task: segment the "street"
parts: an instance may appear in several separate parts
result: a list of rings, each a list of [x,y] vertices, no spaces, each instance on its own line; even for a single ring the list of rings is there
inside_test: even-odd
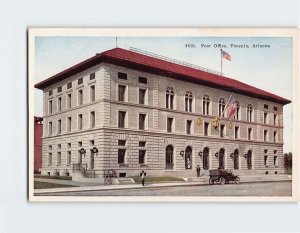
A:
[[[281,181],[279,182],[271,182],[249,183],[232,184],[222,185],[218,184],[214,185],[183,186],[173,187],[149,187],[145,186],[144,188],[110,190],[94,191],[84,191],[70,192],[47,194],[39,194],[39,196],[291,196],[292,190],[292,181]]]

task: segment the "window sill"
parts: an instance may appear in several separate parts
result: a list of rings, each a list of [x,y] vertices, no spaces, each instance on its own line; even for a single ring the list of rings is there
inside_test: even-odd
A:
[[[119,164],[119,167],[129,167],[129,165],[127,164]]]

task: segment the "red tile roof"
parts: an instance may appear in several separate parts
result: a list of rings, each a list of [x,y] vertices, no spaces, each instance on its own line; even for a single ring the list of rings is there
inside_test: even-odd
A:
[[[113,64],[125,67],[150,73],[169,77],[212,87],[230,92],[237,93],[282,104],[287,104],[292,101],[281,97],[233,79],[215,74],[200,70],[181,65],[131,51],[119,48],[115,48],[98,54],[59,73],[45,80],[40,82],[35,85],[36,88],[43,89],[50,85],[67,78],[82,71],[102,62]]]

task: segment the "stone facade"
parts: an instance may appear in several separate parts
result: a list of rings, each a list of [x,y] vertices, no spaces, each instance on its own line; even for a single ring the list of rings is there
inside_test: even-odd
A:
[[[217,169],[220,165],[220,150],[224,148],[224,158],[223,163],[225,169],[234,169],[234,161],[236,160],[236,173],[248,173],[283,172],[283,105],[277,103],[255,98],[189,82],[151,74],[106,63],[102,63],[44,89],[44,116],[43,155],[42,174],[48,174],[57,171],[63,174],[67,171],[72,173],[72,164],[81,162],[87,164],[87,168],[95,171],[98,176],[102,176],[104,170],[115,169],[119,176],[131,176],[138,175],[141,170],[145,170],[148,175],[164,175],[171,170],[175,176],[177,172],[195,173],[195,167],[199,164],[202,169]],[[222,97],[226,102],[232,94],[239,103],[239,120],[232,120],[232,128],[227,119],[221,117],[220,124],[224,125],[224,136],[220,136],[220,126],[215,129],[210,122],[219,114],[219,102]],[[166,108],[166,88],[173,88],[173,109]],[[192,93],[191,112],[186,111],[186,104],[185,95],[188,90]],[[206,94],[209,98],[209,114],[203,114],[203,99]],[[119,127],[119,111],[125,112],[124,128]],[[139,114],[145,114],[144,130],[139,129]],[[247,106],[252,104],[252,121],[247,120]],[[170,144],[173,151],[167,165],[166,149]],[[144,90],[144,104],[140,104],[139,97],[139,89]],[[120,84],[124,88],[124,101],[119,101]],[[171,133],[167,129],[167,118],[173,118]],[[204,148],[208,149],[209,155],[204,165]],[[139,157],[140,151],[145,151],[145,157],[141,164]],[[81,89],[83,94],[83,102],[80,106],[79,93]],[[125,151],[124,161],[120,161],[120,151]],[[139,83],[139,77],[147,78],[147,83]],[[191,121],[190,134],[187,133],[187,121]],[[207,136],[204,132],[205,123],[209,123]],[[248,128],[252,128],[251,139],[248,139]],[[118,77],[120,73],[127,74],[127,79]],[[82,129],[80,129],[79,115],[82,115]],[[49,101],[52,101],[52,113],[49,112]],[[58,129],[58,120],[61,120],[61,133]],[[235,135],[235,127],[239,127],[237,139]],[[95,97],[90,96],[94,85]],[[52,125],[52,134],[49,133],[50,121]],[[97,153],[91,152],[94,147],[98,149]],[[82,154],[78,151],[82,148],[86,151]],[[239,155],[234,159],[235,149]],[[71,93],[71,107],[68,102]],[[95,119],[90,118],[93,111]],[[83,77],[82,84],[77,83]],[[264,138],[264,130],[268,131]],[[61,104],[57,102],[61,97]],[[144,146],[138,142],[145,142]],[[58,92],[59,86],[63,89]]]

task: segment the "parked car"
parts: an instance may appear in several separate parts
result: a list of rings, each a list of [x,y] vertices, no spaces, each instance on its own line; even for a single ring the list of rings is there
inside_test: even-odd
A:
[[[235,182],[237,185],[240,181],[240,178],[232,173],[231,171],[227,171],[222,169],[212,169],[214,170],[209,170],[209,176],[210,174],[209,183],[210,184],[218,183],[223,184],[227,184],[231,181]]]

